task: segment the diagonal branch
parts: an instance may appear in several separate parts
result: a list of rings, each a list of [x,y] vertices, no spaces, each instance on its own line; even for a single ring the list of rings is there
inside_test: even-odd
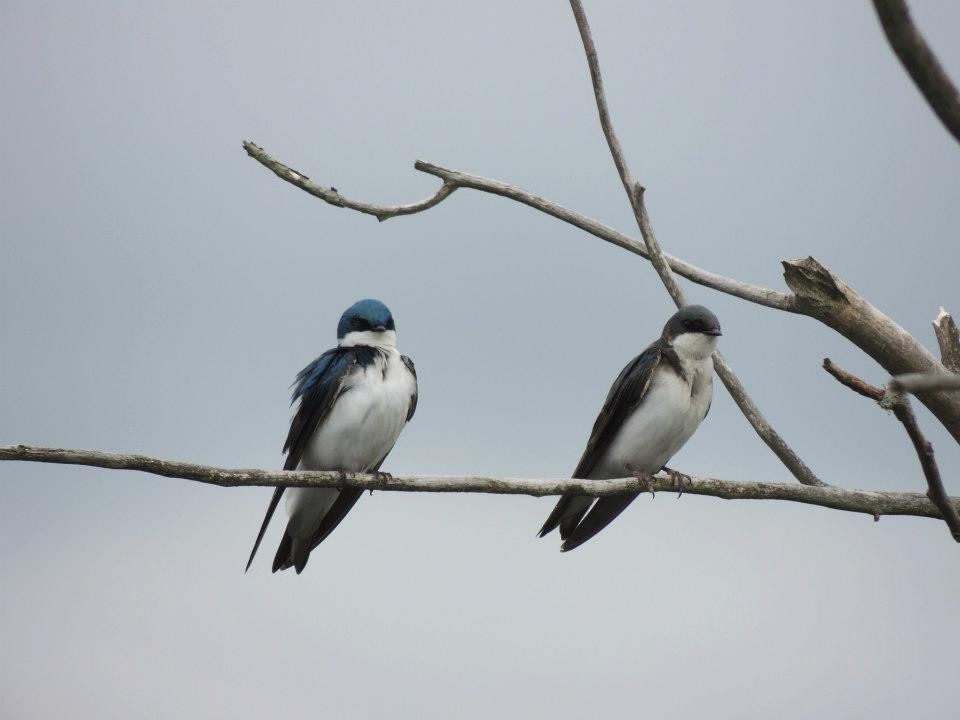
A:
[[[939,509],[955,540],[960,543],[960,517],[955,506],[947,494],[935,459],[932,444],[925,438],[920,429],[908,398],[902,394],[905,389],[903,377],[891,379],[886,390],[868,383],[831,362],[829,358],[823,360],[823,368],[845,386],[864,396],[876,401],[883,407],[891,409],[896,417],[903,425],[915,449],[928,485],[927,496]],[[917,376],[906,380],[917,380]],[[937,380],[943,380],[938,376],[933,377]],[[922,380],[930,376],[920,376]]]
[[[892,48],[933,111],[956,140],[960,142],[960,94],[912,20],[908,6],[904,0],[872,0],[885,34]]]
[[[539,497],[573,494],[604,496],[633,492],[677,490],[675,481],[668,476],[657,475],[651,487],[635,477],[606,480],[496,478],[483,476],[443,476],[397,475],[386,478],[377,475],[329,472],[287,471],[270,471],[255,469],[226,469],[136,455],[107,453],[96,451],[37,447],[17,445],[0,448],[0,460],[79,465],[109,469],[138,471],[173,478],[191,480],[223,487],[326,487],[386,491],[523,495]],[[735,500],[780,500],[869,515],[877,519],[885,514],[941,519],[941,511],[923,494],[906,492],[881,492],[787,483],[769,483],[730,481],[694,476],[684,482],[683,493]],[[949,505],[960,510],[960,498],[949,498]]]
[[[686,296],[676,280],[656,237],[644,201],[645,189],[633,179],[609,114],[597,52],[587,18],[580,0],[569,0],[584,48],[590,73],[601,126],[620,178],[629,200],[651,261],[669,294],[678,308],[689,304]],[[739,379],[717,351],[713,357],[716,372],[745,417],[760,437],[799,481],[807,485],[820,485],[824,484],[772,427],[749,396]]]

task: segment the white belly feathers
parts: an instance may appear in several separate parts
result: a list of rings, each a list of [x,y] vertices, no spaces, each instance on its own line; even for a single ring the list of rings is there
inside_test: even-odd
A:
[[[371,471],[392,449],[406,422],[412,396],[415,392],[415,381],[396,348],[383,348],[373,363],[363,368],[357,368],[345,379],[345,387],[328,415],[314,434],[304,451],[297,469],[310,470],[342,470],[352,472]],[[302,516],[297,524],[310,533],[335,500],[339,492],[335,489],[301,489],[288,490],[287,509],[289,514]]]
[[[639,406],[625,422],[598,463],[590,474],[591,479],[617,478],[628,475],[627,464],[642,472],[653,473],[659,471],[693,434],[705,416],[711,402],[713,368],[712,359],[708,357],[704,361],[684,363],[686,379],[671,371],[662,371],[657,374]]]
[[[405,424],[412,395],[415,391],[414,379],[402,361],[399,352],[393,348],[384,348],[378,354],[375,362],[363,368],[358,368],[347,377],[344,388],[327,417],[321,424],[306,448],[298,467],[302,469],[337,469],[360,472],[372,469],[392,448]]]

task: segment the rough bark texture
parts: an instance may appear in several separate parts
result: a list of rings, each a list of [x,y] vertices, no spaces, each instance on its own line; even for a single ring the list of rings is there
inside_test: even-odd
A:
[[[960,373],[960,333],[952,317],[945,309],[941,307],[938,315],[933,324],[935,334],[940,348],[942,364],[949,370],[955,373]]]
[[[946,368],[924,347],[900,326],[854,291],[835,275],[812,257],[783,262],[785,282],[795,294],[799,310],[831,327],[863,350],[892,376],[914,373],[947,374]],[[938,419],[956,440],[960,443],[960,394],[940,391],[917,391],[916,396]]]

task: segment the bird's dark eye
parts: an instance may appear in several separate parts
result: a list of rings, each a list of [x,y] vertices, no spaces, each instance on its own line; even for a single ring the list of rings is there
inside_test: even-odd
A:
[[[357,331],[369,330],[371,326],[369,322],[363,318],[358,316],[354,316],[350,321],[351,329]]]
[[[683,327],[688,330],[692,329],[696,326],[695,325],[694,321],[690,319],[687,319],[683,321]]]

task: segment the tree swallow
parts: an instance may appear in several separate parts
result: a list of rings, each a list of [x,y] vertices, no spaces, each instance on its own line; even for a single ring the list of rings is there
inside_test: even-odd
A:
[[[341,316],[337,330],[338,346],[324,353],[298,373],[291,402],[299,401],[283,450],[286,454],[284,470],[332,470],[344,472],[377,472],[415,411],[417,402],[417,380],[413,362],[396,349],[395,321],[387,307],[379,300],[365,299],[352,304]],[[288,523],[273,563],[273,572],[294,567],[298,575],[302,572],[312,551],[334,530],[360,497],[362,490],[326,488],[291,488],[287,498]],[[284,489],[276,488],[246,566],[248,571]]]
[[[719,321],[711,311],[699,305],[690,305],[682,308],[668,320],[660,337],[623,369],[613,384],[594,425],[585,450],[572,477],[582,479],[604,479],[624,477],[631,473],[640,477],[658,472],[692,435],[709,411],[712,395],[713,363],[712,356],[721,332]],[[561,551],[569,551],[589,540],[617,517],[640,493],[598,497],[563,495],[539,532],[541,538],[559,526],[562,541]]]

